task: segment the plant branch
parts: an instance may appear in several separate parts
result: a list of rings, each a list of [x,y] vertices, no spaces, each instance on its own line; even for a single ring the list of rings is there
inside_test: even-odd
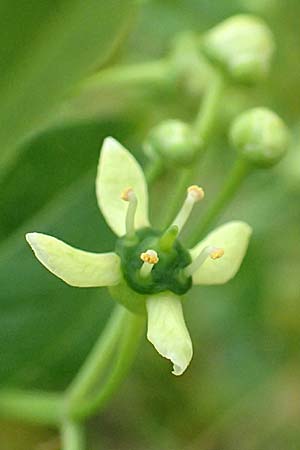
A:
[[[228,176],[222,189],[221,190],[219,195],[206,214],[204,218],[196,229],[192,236],[192,240],[191,245],[196,245],[198,242],[208,230],[211,225],[220,213],[227,205],[232,199],[238,190],[244,180],[251,170],[251,166],[244,160],[237,160],[234,166]]]
[[[42,425],[58,425],[62,417],[63,409],[63,394],[50,393],[37,391],[28,391],[8,389],[2,389],[0,392],[0,416],[4,417],[4,418],[21,420],[25,422],[41,424]]]
[[[143,84],[154,84],[163,85],[172,82],[172,78],[170,74],[170,65],[168,59],[164,59],[156,60],[147,62],[127,65],[111,67],[100,71],[82,82],[73,93],[77,94],[84,90],[107,88],[113,87],[119,85],[125,86]]]
[[[117,305],[114,310],[105,329],[101,335],[75,378],[66,393],[67,398],[70,405],[79,402],[84,397],[85,397],[99,379],[109,364],[114,354],[123,329],[126,325],[129,313],[126,309],[119,305]]]
[[[61,429],[62,449],[65,450],[85,450],[86,447],[85,442],[86,442],[84,428],[82,424],[68,420],[67,420],[62,423]]]
[[[69,415],[78,421],[88,417],[104,408],[109,400],[118,388],[126,376],[136,354],[139,343],[140,337],[144,329],[145,320],[144,316],[141,316],[127,312],[128,317],[126,322],[124,325],[124,329],[118,349],[115,360],[102,388],[98,391],[96,385],[93,390],[91,385],[90,391],[85,398],[81,398],[82,401],[70,404]]]
[[[215,73],[214,77],[207,89],[203,99],[194,123],[194,131],[197,136],[201,139],[202,143],[202,148],[206,149],[215,127],[216,118],[220,103],[221,98],[225,87],[225,80],[223,74],[219,73]]]

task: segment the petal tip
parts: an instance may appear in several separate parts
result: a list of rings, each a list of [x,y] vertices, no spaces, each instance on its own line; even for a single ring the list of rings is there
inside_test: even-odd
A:
[[[30,232],[25,234],[25,238],[29,245],[31,246],[34,244],[34,240],[35,241],[38,234],[37,232]]]
[[[161,356],[171,361],[173,365],[172,373],[177,376],[182,375],[189,365],[193,354],[193,349],[191,340],[183,318],[182,308],[180,299],[172,295],[157,295],[147,299],[148,325],[147,338],[155,348]]]
[[[102,151],[113,151],[119,148],[121,145],[116,139],[110,136],[109,136],[104,139],[102,147]]]

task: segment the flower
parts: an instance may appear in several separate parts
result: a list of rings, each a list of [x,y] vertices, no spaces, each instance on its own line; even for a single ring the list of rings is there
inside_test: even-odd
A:
[[[251,233],[251,229],[245,222],[233,221],[225,224],[214,230],[202,241],[190,250],[185,249],[178,237],[192,210],[195,203],[203,200],[204,192],[199,186],[190,186],[187,191],[187,195],[182,207],[171,225],[164,232],[151,229],[148,216],[148,197],[146,181],[142,170],[135,158],[120,144],[113,138],[109,137],[103,142],[96,181],[96,193],[99,206],[108,224],[118,237],[115,252],[96,254],[77,249],[51,236],[39,233],[27,233],[26,238],[38,259],[46,268],[71,286],[84,287],[94,287],[107,286],[113,297],[135,313],[146,313],[148,320],[147,337],[159,353],[173,362],[173,374],[180,375],[185,371],[191,360],[193,351],[191,339],[184,320],[182,308],[181,296],[191,288],[192,284],[221,284],[232,278],[238,271],[246,251]]]

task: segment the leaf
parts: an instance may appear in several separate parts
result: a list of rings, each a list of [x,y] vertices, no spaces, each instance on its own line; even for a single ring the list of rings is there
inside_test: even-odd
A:
[[[114,123],[104,121],[100,123],[85,123],[64,127],[50,129],[43,133],[36,136],[24,146],[17,162],[6,175],[0,184],[0,198],[1,210],[6,212],[1,216],[0,227],[0,241],[7,237],[25,221],[43,207],[60,192],[68,187],[77,179],[89,170],[94,170],[95,176],[101,144],[107,133],[116,134],[119,128],[124,129],[124,123],[119,121]],[[131,125],[127,124],[128,134],[132,131]]]
[[[88,0],[84,2],[80,0],[70,1],[65,0],[56,4],[49,0],[43,1],[7,0],[1,4],[0,11],[1,43],[0,58],[2,62],[0,84],[1,106],[0,114],[1,172],[5,171],[6,166],[12,162],[22,147],[16,147],[28,133],[40,127],[53,111],[55,107],[73,87],[80,80],[102,63],[115,43],[132,9],[132,0],[115,0],[108,2],[100,2],[96,0]]]
[[[24,148],[20,158],[1,188],[1,203],[5,212],[0,223],[2,241],[0,245],[0,351],[2,363],[0,367],[0,384],[27,385],[54,388],[66,386],[84,359],[92,344],[101,331],[113,305],[105,289],[91,288],[71,288],[51,274],[38,263],[25,240],[25,233],[34,230],[53,235],[79,248],[94,252],[106,252],[114,249],[114,237],[104,221],[98,208],[95,191],[95,177],[101,142],[106,131],[115,135],[116,129],[127,131],[118,134],[127,142],[127,132],[132,135],[131,125],[124,127],[123,123],[104,124],[88,124],[62,129],[55,129],[37,137]]]
[[[4,363],[0,366],[0,381],[12,384],[30,384],[39,382],[44,386],[50,379],[52,387],[58,380],[69,381],[74,371],[82,361],[87,351],[103,326],[108,311],[112,305],[106,301],[107,295],[105,290],[96,288],[80,289],[68,287],[38,263],[25,241],[23,233],[18,232],[1,246],[0,274],[1,292],[0,302],[1,306],[0,328],[1,358]],[[108,245],[112,246],[111,238],[106,227],[101,228],[98,219],[100,215],[97,209],[94,194],[94,179],[89,175],[78,181],[62,194],[41,214],[26,224],[25,229],[39,229],[51,234],[55,234],[65,239],[68,235],[68,240],[75,245],[94,250],[105,247],[101,243],[102,239]],[[97,246],[95,236],[99,236]]]

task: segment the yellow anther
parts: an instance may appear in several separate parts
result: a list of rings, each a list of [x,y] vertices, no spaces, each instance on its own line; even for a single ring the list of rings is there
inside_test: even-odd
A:
[[[214,260],[217,259],[221,258],[224,254],[224,249],[220,248],[215,248],[210,254],[210,258]]]
[[[130,200],[134,194],[134,192],[132,188],[130,187],[126,189],[122,192],[121,197],[121,199],[125,201],[130,201]]]
[[[203,199],[205,195],[203,188],[200,187],[196,185],[189,186],[187,190],[188,194],[192,195],[195,201],[199,201]]]
[[[187,195],[182,206],[174,220],[172,224],[174,227],[176,224],[179,234],[187,221],[190,215],[195,204],[200,201],[204,198],[204,190],[200,187],[196,185],[193,185],[187,188]]]
[[[207,259],[209,257],[214,260],[219,258],[223,256],[225,251],[221,248],[216,247],[212,246],[205,246],[201,251],[198,256],[194,259],[192,263],[190,264],[184,269],[185,275],[190,276],[192,276],[204,263]]]
[[[158,263],[159,259],[159,258],[156,251],[152,250],[146,250],[148,251],[144,252],[140,255],[140,259],[145,263],[151,264],[154,265]]]

